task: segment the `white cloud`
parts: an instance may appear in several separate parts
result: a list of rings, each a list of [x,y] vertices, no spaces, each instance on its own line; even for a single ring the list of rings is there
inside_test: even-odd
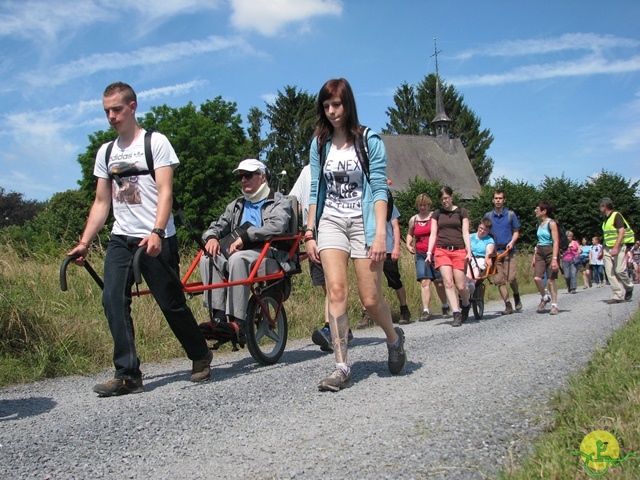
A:
[[[157,46],[141,48],[131,52],[115,52],[95,54],[62,65],[53,65],[42,71],[26,73],[22,75],[22,80],[34,86],[47,86],[64,84],[71,79],[94,74],[102,71],[121,70],[128,67],[150,65],[173,62],[179,59],[226,50],[237,50],[247,53],[255,53],[252,47],[241,38],[225,38],[217,36],[210,36],[202,40],[194,40],[186,42],[178,42]]]
[[[117,17],[118,12],[111,8],[106,8],[98,2],[92,1],[84,1],[80,2],[68,0],[60,0],[53,2],[46,0],[29,0],[23,1],[4,1],[0,7],[0,35],[20,38],[38,43],[43,41],[50,42],[61,33],[69,34],[70,29],[74,31],[84,26],[103,21],[112,20]]]
[[[508,41],[486,45],[481,48],[467,50],[451,58],[459,60],[466,60],[478,56],[493,56],[508,57],[576,50],[584,50],[596,52],[606,49],[625,47],[634,48],[640,45],[639,40],[616,37],[611,35],[602,35],[591,33],[571,33],[556,37],[541,39],[531,39]]]
[[[18,113],[8,113],[0,116],[0,129],[1,135],[12,137],[14,143],[22,145],[29,145],[48,142],[55,143],[62,143],[62,133],[66,130],[74,130],[78,125],[87,124],[96,125],[96,113],[102,114],[102,99],[92,100],[57,106],[49,109],[36,111],[25,111]],[[139,99],[152,100],[186,94],[207,84],[205,80],[193,80],[188,82],[136,92]],[[100,115],[100,122],[104,128],[108,127],[104,115]]]
[[[591,33],[573,33],[550,38],[515,40],[486,45],[480,48],[467,50],[450,58],[464,61],[479,57],[529,57],[533,55],[548,56],[555,53],[565,52],[565,56],[575,52],[587,52],[568,60],[539,62],[517,67],[505,72],[485,74],[468,75],[447,79],[457,87],[466,86],[489,86],[563,77],[584,76],[599,74],[614,74],[640,71],[640,56],[620,53],[623,48],[637,50],[640,45],[639,40]]]
[[[316,16],[325,15],[332,15],[339,16],[342,12],[342,0],[270,0],[266,1],[244,0],[230,0],[233,10],[231,21],[232,25],[240,30],[254,30],[266,36],[276,35],[284,25],[294,22],[302,22],[300,33],[308,29],[304,21]]]
[[[638,92],[635,99],[628,105],[617,108],[609,115],[614,116],[617,120],[618,129],[612,133],[612,143],[614,150],[621,151],[628,151],[636,149],[640,149],[640,92]]]
[[[215,10],[222,4],[222,0],[174,0],[168,1],[146,0],[138,0],[131,2],[118,2],[117,7],[110,0],[55,0],[7,0],[0,5],[0,36],[6,36],[20,38],[34,43],[47,45],[62,35],[66,37],[87,26],[102,22],[116,22],[123,12],[134,11],[138,13],[134,20],[138,28],[146,32],[155,28],[168,19],[180,14],[189,14],[204,10]]]
[[[596,55],[592,55],[571,61],[536,64],[516,68],[508,72],[454,77],[448,80],[457,87],[468,86],[489,86],[563,77],[586,76],[598,74],[614,74],[640,71],[640,56],[633,56],[627,59],[615,60],[609,60]]]
[[[194,80],[189,82],[168,86],[150,89],[139,93],[137,95],[139,99],[143,99],[150,101],[159,98],[163,98],[172,96],[183,95],[208,84],[207,80]]]
[[[267,94],[262,94],[261,97],[265,102],[266,104],[273,105],[275,102],[278,96],[277,94],[269,93],[265,93]]]

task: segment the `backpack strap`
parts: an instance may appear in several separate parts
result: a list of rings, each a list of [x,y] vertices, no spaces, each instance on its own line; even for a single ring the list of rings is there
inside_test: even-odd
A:
[[[112,150],[115,142],[115,140],[112,140],[107,146],[107,148],[105,154],[105,165],[108,173],[108,167],[109,159],[111,155]]]
[[[145,157],[149,173],[152,177],[155,182],[155,171],[151,145],[151,137],[153,132],[154,131],[150,130],[145,132],[144,145]]]
[[[149,130],[145,134],[144,141],[144,145],[145,159],[147,164],[148,172],[155,182],[155,171],[152,150],[151,143],[151,139],[153,130]],[[112,140],[107,146],[105,154],[105,165],[108,172],[109,159],[111,155],[115,141],[116,140]],[[144,174],[144,171],[136,174],[139,175]]]
[[[369,183],[370,181],[369,158],[368,139],[369,127],[363,126],[363,130],[362,135],[357,135],[354,141],[354,145],[356,152],[357,156],[361,163],[361,167],[366,178]]]

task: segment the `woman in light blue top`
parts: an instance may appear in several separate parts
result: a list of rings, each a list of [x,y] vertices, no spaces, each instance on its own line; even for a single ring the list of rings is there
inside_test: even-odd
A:
[[[541,300],[537,310],[538,313],[543,313],[548,302],[552,302],[550,314],[554,315],[558,315],[557,296],[557,286],[556,281],[559,269],[558,257],[559,253],[559,232],[557,223],[552,217],[553,207],[548,201],[540,201],[535,209],[535,214],[538,220],[537,234],[538,240],[533,257],[531,265],[534,271],[534,280],[541,295]],[[546,271],[547,275],[547,286],[551,297],[545,293],[545,288],[542,280]]]
[[[390,308],[382,295],[382,270],[387,251],[386,244],[387,202],[386,154],[381,137],[372,131],[364,138],[364,128],[358,120],[354,95],[348,82],[342,78],[327,81],[318,93],[316,128],[310,150],[311,186],[309,211],[305,233],[306,250],[311,261],[322,263],[326,281],[328,318],[336,364],[333,373],[319,381],[318,388],[322,391],[338,391],[351,385],[351,368],[347,359],[349,322],[348,313],[348,260],[352,258],[355,269],[360,300],[370,317],[374,319],[385,333],[388,350],[388,369],[393,374],[400,373],[405,366],[404,335],[402,329],[393,325]],[[364,170],[368,158],[368,175]]]

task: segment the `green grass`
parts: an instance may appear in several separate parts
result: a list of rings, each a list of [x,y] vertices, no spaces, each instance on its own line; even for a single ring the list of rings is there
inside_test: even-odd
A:
[[[568,388],[556,394],[553,400],[554,421],[547,431],[536,440],[533,446],[534,454],[504,469],[500,476],[501,479],[567,479],[590,478],[578,456],[569,452],[578,450],[584,437],[593,430],[603,430],[613,434],[620,446],[620,458],[629,453],[637,454],[637,458],[629,458],[619,466],[612,468],[606,473],[605,478],[630,479],[640,479],[640,310],[628,323],[612,335],[605,347],[594,354],[587,367],[570,379]]]

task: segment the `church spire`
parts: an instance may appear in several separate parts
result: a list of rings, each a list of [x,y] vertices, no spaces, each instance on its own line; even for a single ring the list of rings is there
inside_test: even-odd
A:
[[[436,137],[449,135],[449,128],[451,123],[451,119],[447,115],[444,108],[444,104],[441,91],[441,87],[439,78],[438,61],[438,53],[442,52],[437,50],[436,38],[434,38],[434,54],[431,56],[435,57],[436,75],[436,114],[434,118],[431,122],[436,135]]]

